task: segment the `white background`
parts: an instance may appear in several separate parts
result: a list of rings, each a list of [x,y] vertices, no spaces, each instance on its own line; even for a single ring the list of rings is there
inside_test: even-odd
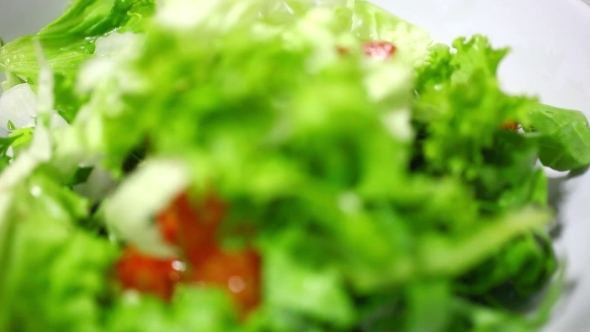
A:
[[[495,46],[511,46],[513,51],[500,67],[500,75],[505,89],[511,92],[538,95],[543,102],[567,108],[579,109],[590,115],[590,8],[580,0],[374,0],[380,5],[401,17],[429,29],[436,40],[449,43],[456,36],[480,33],[489,36]],[[590,173],[565,183],[566,198],[560,213],[565,226],[560,242],[568,263],[568,279],[577,284],[572,295],[562,301],[546,331],[553,332],[590,332]],[[67,1],[61,0],[0,0],[0,36],[7,41],[20,35],[34,33],[62,11]]]

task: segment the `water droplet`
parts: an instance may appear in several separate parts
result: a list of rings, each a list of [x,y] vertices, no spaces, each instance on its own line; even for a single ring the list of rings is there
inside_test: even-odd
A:
[[[180,261],[176,260],[172,262],[172,268],[177,271],[181,271],[181,272],[186,270],[186,264]]]
[[[228,280],[228,284],[229,288],[233,293],[237,293],[241,292],[245,289],[246,285],[245,281],[241,277],[237,276],[233,276]]]

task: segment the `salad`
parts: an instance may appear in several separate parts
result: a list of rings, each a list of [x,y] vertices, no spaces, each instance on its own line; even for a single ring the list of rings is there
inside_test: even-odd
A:
[[[543,325],[560,293],[563,268],[554,252],[548,229],[555,217],[547,201],[547,178],[541,165],[560,171],[577,171],[590,165],[590,129],[583,113],[542,104],[533,96],[511,96],[503,91],[495,73],[508,48],[494,48],[484,36],[459,37],[449,47],[432,40],[426,31],[362,0],[72,0],[63,15],[36,34],[11,41],[0,48],[0,69],[6,76],[0,101],[0,125],[9,133],[0,139],[0,331],[144,332],[169,331],[406,331],[410,332],[535,331]]]

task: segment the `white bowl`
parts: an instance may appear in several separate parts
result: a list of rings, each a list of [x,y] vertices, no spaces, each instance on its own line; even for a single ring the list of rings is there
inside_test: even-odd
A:
[[[480,33],[489,36],[494,46],[510,46],[513,50],[500,67],[500,77],[506,91],[516,93],[526,93],[539,96],[542,102],[566,108],[578,109],[590,116],[590,7],[581,0],[508,0],[373,0],[378,4],[401,17],[429,29],[436,40],[449,43],[457,36]],[[590,317],[587,313],[590,308],[590,171],[584,175],[564,182],[565,199],[560,208],[560,218],[565,224],[563,232],[557,244],[558,248],[567,261],[567,280],[575,285],[572,292],[564,296],[545,330],[549,332],[584,332],[590,330]],[[0,0],[0,35],[7,41],[20,35],[34,33],[63,11],[67,0]],[[563,174],[553,173],[557,179]]]

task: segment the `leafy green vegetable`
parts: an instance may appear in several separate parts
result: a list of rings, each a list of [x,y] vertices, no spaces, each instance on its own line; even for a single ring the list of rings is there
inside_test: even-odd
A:
[[[86,182],[94,169],[93,167],[80,167],[76,172],[73,177],[67,184],[67,185],[72,186],[82,183]]]
[[[0,300],[4,304],[0,316],[0,329],[7,331],[100,331],[99,325],[103,309],[100,303],[106,298],[108,287],[104,282],[114,258],[115,249],[104,239],[96,238],[74,227],[75,220],[83,216],[86,210],[84,201],[39,173],[17,186],[13,191],[13,203],[8,211],[2,216],[3,236],[0,242],[0,267],[3,272],[0,278]]]
[[[486,162],[483,149],[497,149],[498,140],[494,138],[499,135],[502,123],[509,120],[525,122],[528,109],[532,101],[522,97],[508,96],[500,90],[496,75],[496,69],[501,58],[506,54],[506,50],[495,51],[483,36],[476,36],[467,42],[464,38],[457,39],[453,44],[457,52],[451,53],[447,48],[441,48],[432,54],[429,64],[419,69],[418,90],[419,95],[415,106],[418,119],[422,118],[428,121],[427,132],[428,136],[424,143],[424,155],[433,171],[447,171],[470,180],[476,177]]]
[[[332,326],[342,328],[352,328],[356,319],[352,300],[346,290],[341,276],[335,271],[323,270],[317,267],[307,267],[293,260],[292,255],[276,246],[269,246],[266,258],[264,277],[268,288],[264,290],[267,295],[268,304],[273,310],[278,312],[283,311],[299,313]]]
[[[540,135],[539,139],[540,151],[539,157],[541,162],[546,166],[561,171],[577,169],[590,165],[590,134],[588,122],[584,114],[578,111],[558,108],[542,104],[537,104],[529,109],[531,121],[529,126],[524,128],[529,132],[534,132]]]
[[[145,23],[144,17],[150,17],[154,9],[154,0],[72,0],[64,14],[44,28],[37,35],[21,37],[5,45],[0,48],[0,69],[7,72],[10,81],[3,85],[5,89],[22,82],[27,82],[36,88],[40,68],[34,43],[39,42],[43,49],[43,53],[55,75],[55,96],[57,110],[65,119],[71,121],[74,117],[81,104],[74,92],[77,73],[82,63],[91,58],[95,50],[95,41],[100,37],[113,31],[142,31]]]
[[[216,289],[180,288],[177,293],[172,303],[164,304],[161,300],[149,297],[141,297],[137,294],[127,296],[118,301],[108,317],[104,331],[115,332],[133,332],[139,330],[149,332],[167,331],[180,332],[195,329],[218,332],[227,331],[234,331],[238,329],[236,319],[230,302],[226,294]]]
[[[554,216],[547,203],[547,179],[535,160],[561,171],[590,165],[590,130],[582,113],[541,105],[532,97],[507,95],[500,87],[495,71],[508,49],[494,49],[485,37],[459,38],[450,47],[433,42],[425,31],[365,1],[257,0],[171,0],[158,2],[122,0],[78,0],[71,3],[65,14],[34,36],[23,37],[0,48],[0,67],[9,74],[6,88],[21,80],[43,89],[34,42],[39,41],[52,70],[55,107],[71,125],[61,128],[14,128],[0,144],[0,238],[0,330],[5,331],[350,331],[535,331],[545,320],[561,284],[554,283],[536,317],[520,311],[550,283],[559,266],[545,228]],[[206,220],[208,211],[197,203],[214,191],[227,205],[227,215],[218,226],[213,247],[200,248],[199,254],[219,255],[251,248],[261,257],[261,300],[257,307],[245,315],[230,295],[231,280],[212,285],[191,277],[206,268],[189,260],[185,242],[173,247],[161,212],[178,193],[185,188],[200,214],[192,221]],[[176,290],[168,302],[135,290],[117,277],[120,247],[168,249],[161,257],[145,256],[181,274],[170,287]],[[73,191],[81,184],[98,186],[90,172],[107,171],[122,184],[114,193],[104,192],[104,202]],[[367,40],[395,44],[392,57],[381,61],[367,56],[362,46]],[[502,128],[512,120],[521,124],[527,133]],[[159,271],[141,274],[144,288]],[[188,213],[184,205],[173,219]],[[227,266],[211,264],[219,274]]]

